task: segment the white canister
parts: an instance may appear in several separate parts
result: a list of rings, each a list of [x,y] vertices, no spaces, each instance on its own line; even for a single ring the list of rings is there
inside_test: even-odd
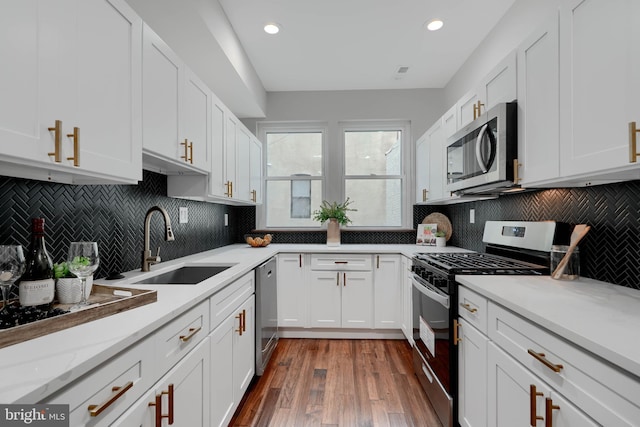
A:
[[[56,282],[56,290],[58,302],[62,304],[69,304],[78,303],[81,298],[81,280],[78,278],[59,278]]]

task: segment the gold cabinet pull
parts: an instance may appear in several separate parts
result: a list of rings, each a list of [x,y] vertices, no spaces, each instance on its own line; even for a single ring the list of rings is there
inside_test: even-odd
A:
[[[542,421],[543,417],[537,415],[537,397],[543,395],[543,393],[537,391],[535,385],[530,385],[530,424],[532,427],[536,427],[538,419]]]
[[[513,164],[513,176],[514,176],[513,180],[514,184],[518,184],[522,179],[519,176],[519,167],[523,165],[520,163],[519,163],[518,159],[514,159]]]
[[[246,333],[246,309],[242,309],[244,310],[235,317],[240,320],[239,321],[239,326],[238,330],[235,331],[238,332],[241,337],[245,331]]]
[[[251,190],[251,199],[254,203],[257,202],[257,192],[254,188],[254,190]]]
[[[196,327],[198,328],[189,328],[188,334],[179,336],[179,339],[183,342],[187,342],[201,330],[201,327]]]
[[[379,269],[380,267],[380,255],[377,255],[377,260],[376,265],[377,263],[376,268]]]
[[[189,143],[187,139],[185,138],[184,142],[182,142],[179,144],[184,146],[184,154],[181,156],[180,157],[181,159],[185,159],[183,160],[188,163],[190,162],[189,157]]]
[[[242,313],[240,313],[234,317],[239,320],[239,326],[237,330],[235,331],[239,333],[239,336],[242,336],[243,332],[243,319]]]
[[[640,129],[638,129],[635,121],[629,122],[629,162],[634,164],[637,160],[637,157],[640,153],[637,152],[637,133],[640,132]]]
[[[423,202],[425,202],[427,201],[428,190],[427,189],[423,189],[422,191],[423,195],[422,194]]]
[[[225,195],[228,197],[231,197],[230,182],[231,181],[226,181],[225,185],[226,187]]]
[[[189,145],[190,156],[189,157],[189,163],[192,164],[193,164],[193,143],[192,141]]]
[[[343,287],[346,287],[346,273],[347,272],[343,273]]]
[[[88,408],[91,417],[95,417],[97,416],[110,406],[128,391],[133,386],[133,382],[129,381],[123,386],[114,386],[112,389],[112,393],[106,401],[98,405],[89,405]]]
[[[336,275],[336,286],[339,286],[339,272],[337,272]]]
[[[547,359],[545,358],[545,354],[543,353],[538,353],[531,349],[528,349],[528,353],[540,362],[550,369],[557,373],[561,371],[563,369],[563,365],[559,364],[554,364]]]
[[[546,398],[545,405],[545,427],[552,427],[553,425],[553,410],[560,410],[560,407],[558,405],[554,405],[552,399],[550,398]]]
[[[461,308],[462,307],[471,313],[475,313],[477,312],[477,308],[475,308],[471,307],[471,305],[467,303],[460,303]]]
[[[48,129],[50,132],[54,132],[54,152],[49,152],[48,155],[54,157],[55,162],[61,163],[62,159],[62,152],[61,148],[62,140],[62,120],[55,120],[55,124],[54,127],[49,127]]]
[[[479,99],[476,104],[474,104],[473,110],[474,120],[475,120],[480,117],[481,113],[481,107],[482,107],[486,104],[481,103],[481,102]]]
[[[459,329],[460,323],[456,320],[458,319],[454,319],[453,322],[453,341],[454,345],[458,345],[458,341],[459,342],[463,340],[459,337]]]
[[[80,142],[79,129],[78,127],[74,127],[73,132],[73,134],[68,134],[67,137],[73,139],[73,149],[74,153],[73,157],[67,157],[67,160],[73,160],[74,164],[75,168],[76,167],[80,166],[80,159],[79,144]]]
[[[155,396],[155,401],[148,404],[148,406],[155,406],[155,427],[162,427],[162,418],[168,418],[168,424],[171,425],[174,423],[174,385],[169,383],[167,391],[163,391]],[[163,415],[162,411],[162,395],[168,395],[168,413]]]

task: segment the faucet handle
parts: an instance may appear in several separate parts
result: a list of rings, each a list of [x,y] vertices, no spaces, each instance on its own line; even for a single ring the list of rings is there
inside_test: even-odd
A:
[[[159,262],[160,256],[160,247],[158,247],[157,250],[156,257],[158,260]]]

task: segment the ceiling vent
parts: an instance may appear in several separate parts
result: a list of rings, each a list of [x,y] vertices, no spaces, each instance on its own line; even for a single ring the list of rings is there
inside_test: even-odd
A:
[[[397,68],[396,73],[397,74],[406,74],[408,72],[409,68],[408,66],[401,66]]]

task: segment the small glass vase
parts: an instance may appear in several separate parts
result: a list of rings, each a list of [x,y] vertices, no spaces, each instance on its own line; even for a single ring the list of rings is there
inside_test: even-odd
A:
[[[327,246],[340,246],[340,225],[336,218],[330,218],[327,227]]]

